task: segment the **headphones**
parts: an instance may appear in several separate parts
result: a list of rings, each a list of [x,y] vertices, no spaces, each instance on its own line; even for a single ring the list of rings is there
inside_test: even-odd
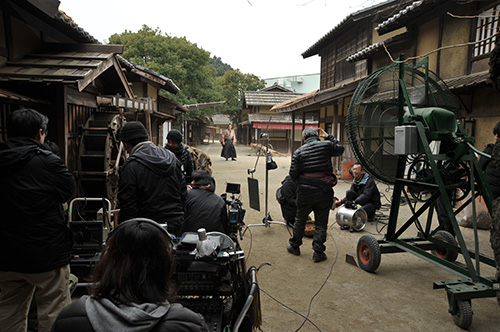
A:
[[[153,220],[148,218],[135,218],[127,220],[126,221],[120,224],[116,227],[112,231],[109,236],[111,236],[115,230],[115,229],[120,227],[122,225],[133,222],[144,223],[146,223],[152,225],[158,229],[164,234],[166,235],[168,239],[170,244],[170,248],[172,248],[174,244],[174,238],[167,230],[167,224],[160,224]]]

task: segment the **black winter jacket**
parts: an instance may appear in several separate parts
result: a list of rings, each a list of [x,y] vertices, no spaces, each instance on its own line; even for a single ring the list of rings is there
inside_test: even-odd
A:
[[[188,191],[186,203],[186,211],[184,223],[182,229],[182,233],[187,232],[196,232],[200,228],[205,228],[207,232],[216,231],[228,234],[229,230],[228,225],[226,204],[221,197],[210,191],[203,189],[192,189]]]
[[[25,273],[39,273],[49,271],[69,264],[72,244],[72,235],[66,224],[62,204],[70,199],[75,189],[75,180],[60,158],[51,152],[43,145],[34,139],[21,137],[16,137],[0,144],[0,211],[2,215],[0,219],[0,229],[2,235],[0,241],[0,271],[13,271]]]
[[[184,307],[180,303],[169,304],[169,310],[150,332],[168,332],[172,331],[179,332],[204,332],[208,331],[205,321],[202,316]],[[85,303],[87,296],[83,296],[77,301],[64,308],[58,316],[52,328],[52,332],[95,332],[87,313]],[[125,325],[125,320],[130,318],[124,315],[120,323]],[[130,322],[136,324],[135,328],[142,322]]]
[[[318,179],[313,179],[308,177],[304,177],[304,173],[333,174],[332,157],[341,155],[344,151],[343,145],[335,138],[330,134],[326,139],[321,142],[318,137],[312,137],[307,139],[303,146],[297,149],[292,157],[292,161],[289,173],[291,177],[297,184],[297,205],[304,205],[333,199],[333,191],[331,186]]]
[[[500,197],[500,171],[492,160],[481,156],[479,162],[481,168],[485,174],[486,182],[488,183],[494,198]],[[495,146],[500,146],[500,139],[498,139],[495,144],[488,144],[483,152],[487,153],[487,154],[491,155]]]
[[[120,209],[119,222],[138,217],[149,218],[159,223],[167,223],[169,232],[175,235],[179,235],[184,216],[184,207],[187,191],[185,181],[180,169],[179,162],[173,153],[163,147],[159,147],[150,142],[144,142],[137,145],[134,149],[132,154],[123,165],[120,171],[118,198],[118,204]]]
[[[191,153],[190,153],[188,148],[181,143],[179,143],[179,147],[175,149],[172,148],[167,145],[165,147],[169,150],[174,153],[178,160],[180,161],[181,169],[185,177],[186,184],[190,184],[192,180],[192,175],[194,167],[194,164]]]

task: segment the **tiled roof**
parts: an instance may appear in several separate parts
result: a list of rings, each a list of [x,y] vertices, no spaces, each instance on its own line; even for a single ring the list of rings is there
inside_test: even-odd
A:
[[[259,91],[244,91],[244,104],[248,106],[272,106],[301,95],[303,95],[299,93],[281,92]]]
[[[256,113],[254,114],[249,114],[248,117],[248,122],[251,123],[256,123],[254,122],[263,123],[268,123],[266,122],[275,123],[292,123],[292,120],[290,116],[285,116],[285,114],[283,113],[279,114],[271,114],[273,115],[266,114]],[[316,123],[318,122],[311,119],[306,119],[306,123]]]
[[[386,46],[388,46],[401,40],[405,35],[406,37],[406,33],[402,33],[402,34],[392,37],[380,42],[370,45],[367,47],[347,57],[345,61],[349,62],[361,60],[369,56],[370,54],[383,48],[384,42]]]
[[[480,84],[487,83],[491,83],[489,71],[482,71],[484,72],[472,73],[474,74],[465,75],[444,80],[449,89],[454,90],[474,86]]]
[[[342,29],[350,24],[354,24],[360,19],[366,16],[374,16],[377,12],[377,10],[383,10],[387,7],[391,6],[399,6],[401,2],[405,2],[408,0],[388,0],[350,14],[339,23],[331,30],[308,49],[302,53],[303,58],[306,58],[318,54],[320,50],[327,46],[329,44],[343,32]]]
[[[390,24],[396,21],[407,14],[423,4],[425,2],[422,0],[418,0],[420,1],[414,1],[413,3],[401,10],[396,14],[392,16],[385,21],[379,24],[374,30],[378,31],[384,28]]]
[[[229,115],[217,114],[211,116],[212,121],[214,125],[227,125],[231,123],[231,121],[229,117]]]
[[[56,14],[54,18],[55,18],[55,20],[65,25],[75,31],[83,40],[79,41],[82,42],[100,44],[100,43],[96,38],[92,36],[82,28],[77,25],[70,16],[69,16],[64,12],[60,10]]]

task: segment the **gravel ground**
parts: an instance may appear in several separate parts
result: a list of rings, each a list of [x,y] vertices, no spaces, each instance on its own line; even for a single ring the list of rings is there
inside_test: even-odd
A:
[[[387,332],[406,331],[410,332],[423,331],[446,332],[463,330],[456,326],[450,314],[445,289],[433,290],[433,281],[456,280],[456,276],[408,253],[382,255],[382,263],[375,273],[368,273],[346,261],[347,255],[355,255],[358,239],[365,234],[371,234],[380,239],[386,233],[382,223],[369,223],[364,231],[357,233],[343,232],[335,222],[335,210],[330,213],[328,239],[326,243],[328,259],[320,263],[313,263],[312,256],[311,238],[305,238],[301,256],[293,256],[285,250],[291,230],[280,224],[264,225],[266,186],[265,158],[261,155],[259,160],[253,148],[237,145],[238,161],[227,161],[220,157],[220,143],[196,146],[211,156],[213,175],[217,183],[217,194],[224,193],[226,182],[241,183],[241,199],[246,210],[245,222],[248,228],[240,242],[247,256],[247,266],[262,266],[258,273],[258,280],[261,291],[262,331],[382,331]],[[500,308],[493,297],[472,300],[474,316],[470,331],[500,332]],[[273,220],[282,221],[281,211],[275,199],[275,190],[288,172],[291,157],[273,156],[279,168],[268,172],[268,209]],[[260,212],[249,207],[247,179],[247,170],[256,167],[254,178],[259,180]],[[479,230],[480,252],[493,256],[489,241],[489,231]],[[342,198],[350,184],[340,180],[335,188],[335,196]],[[398,225],[403,223],[412,215],[407,206],[401,206]],[[492,277],[495,269],[481,264],[481,276]],[[389,199],[383,198],[383,203],[388,204],[391,194],[386,185],[378,184],[379,189]],[[462,234],[471,247],[473,235],[470,229],[462,228]],[[411,236],[416,235],[416,230],[412,228],[406,232]],[[304,322],[304,316],[309,316],[309,321]],[[381,211],[388,217],[389,211]]]

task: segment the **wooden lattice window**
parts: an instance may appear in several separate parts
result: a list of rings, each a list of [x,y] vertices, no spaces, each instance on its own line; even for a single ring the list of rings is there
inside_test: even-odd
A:
[[[476,57],[490,53],[493,50],[496,38],[495,35],[498,32],[499,28],[500,4],[487,10],[482,12],[479,16],[477,20],[475,38],[476,44],[474,45],[473,56]]]

